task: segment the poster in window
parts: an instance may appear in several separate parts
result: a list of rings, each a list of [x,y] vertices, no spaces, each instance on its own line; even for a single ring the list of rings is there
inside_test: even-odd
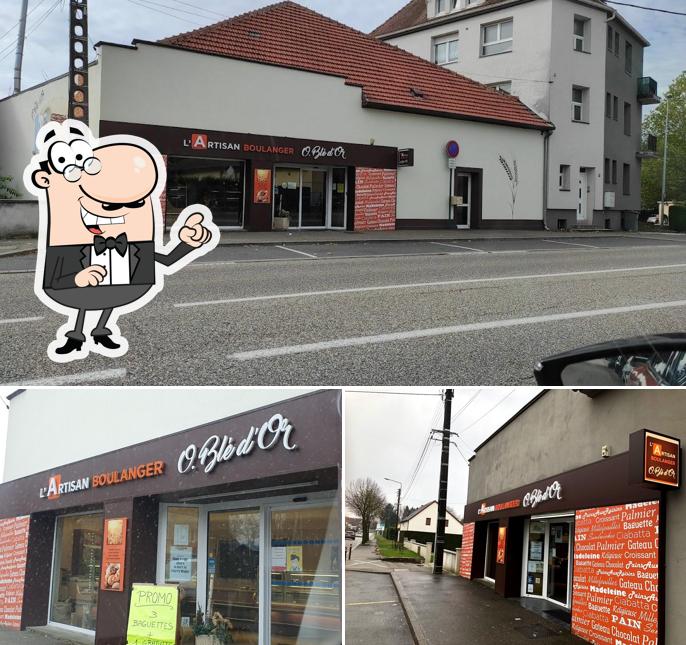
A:
[[[109,518],[105,520],[104,541],[102,553],[101,580],[101,590],[105,591],[124,592],[124,574],[126,546],[127,518]]]
[[[299,573],[303,571],[303,546],[288,546],[286,549],[286,563],[287,571],[293,573]]]
[[[272,176],[272,171],[269,169],[255,169],[254,174],[254,204],[271,204]]]
[[[496,562],[499,564],[505,564],[506,543],[507,527],[499,527],[498,536],[497,551],[497,555]]]
[[[170,550],[170,561],[169,580],[176,582],[186,582],[192,580],[192,563],[193,551],[192,547],[184,547],[172,546]]]
[[[174,524],[174,545],[181,546],[188,546],[189,544],[190,528],[188,524]]]
[[[286,551],[287,547],[283,546],[272,546],[272,571],[277,572],[281,572],[286,571],[286,564],[287,558]]]

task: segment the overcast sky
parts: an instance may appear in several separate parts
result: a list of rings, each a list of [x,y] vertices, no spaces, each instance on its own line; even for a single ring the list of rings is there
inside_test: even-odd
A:
[[[346,390],[345,425],[346,439],[345,472],[346,486],[355,479],[369,477],[381,485],[389,501],[395,503],[398,485],[385,481],[385,477],[403,482],[402,506],[416,507],[437,498],[441,448],[439,442],[431,442],[423,465],[410,489],[411,478],[430,430],[443,428],[443,405],[438,388],[397,389],[375,388],[371,392],[392,391],[396,394],[362,393],[363,387]],[[458,447],[451,446],[448,503],[461,517],[466,499],[469,467],[459,451],[468,459],[473,455],[474,449],[541,391],[537,388],[520,387],[516,388],[490,388],[456,389],[452,410],[452,430],[460,435],[456,442]],[[430,394],[435,396],[416,395],[417,393]]]
[[[128,44],[134,38],[153,40],[206,25],[221,19],[269,4],[267,0],[89,0],[89,34],[92,44],[101,40]],[[26,88],[68,71],[68,0],[29,0],[28,39],[26,43],[22,86]],[[645,73],[657,79],[662,93],[673,78],[686,67],[686,18],[625,7],[621,7],[622,14],[654,44],[647,50]],[[302,4],[366,32],[376,27],[405,4],[407,0],[301,0]],[[0,0],[0,97],[12,93],[14,54],[21,0]],[[635,3],[664,9],[686,10],[686,2],[682,0],[631,0]]]

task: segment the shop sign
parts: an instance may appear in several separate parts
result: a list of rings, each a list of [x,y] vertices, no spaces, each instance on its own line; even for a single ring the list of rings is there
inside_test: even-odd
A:
[[[496,512],[515,508],[519,508],[521,505],[521,499],[517,499],[498,504],[488,506],[484,501],[481,507],[477,510],[478,515],[484,515]]]
[[[255,204],[271,204],[272,184],[272,173],[271,169],[254,169],[254,196],[253,200]]]
[[[642,645],[657,645],[660,608],[659,547],[659,501],[577,511],[575,519],[573,593],[572,606],[572,633],[592,643],[638,643]]]
[[[308,146],[302,147],[301,156],[306,159],[310,158],[316,160],[328,158],[346,159],[346,149],[342,146],[335,146],[328,148],[324,146]]]
[[[498,536],[497,551],[497,555],[496,562],[499,564],[505,564],[506,543],[507,527],[499,527]]]
[[[644,481],[676,488],[680,487],[680,440],[646,431],[644,441]]]
[[[255,449],[270,451],[280,444],[286,451],[294,451],[298,449],[297,444],[291,442],[291,438],[294,428],[289,420],[280,414],[276,414],[259,428],[252,426],[244,438],[237,442],[233,437],[214,435],[208,438],[201,447],[191,444],[181,452],[178,461],[178,473],[186,474],[202,467],[205,473],[212,473],[218,464],[231,461],[235,457],[246,457],[252,454]]]
[[[414,167],[414,149],[410,148],[408,149],[398,149],[398,167]]]
[[[122,484],[129,481],[153,478],[164,474],[165,468],[165,462],[161,461],[152,462],[105,473],[101,473],[90,476],[62,482],[61,474],[54,475],[49,478],[47,486],[39,489],[39,497],[54,500],[64,495],[79,492],[93,488],[98,488]]]
[[[127,632],[127,644],[132,645],[175,645],[177,641],[177,630],[179,610],[179,588],[174,585],[156,585],[134,584],[132,589]]]
[[[525,495],[523,501],[523,507],[534,509],[538,507],[541,503],[552,500],[562,500],[562,486],[557,480],[544,490],[539,489],[535,489]]]
[[[124,575],[126,551],[127,529],[127,518],[109,518],[105,520],[101,573],[101,590],[124,592]]]

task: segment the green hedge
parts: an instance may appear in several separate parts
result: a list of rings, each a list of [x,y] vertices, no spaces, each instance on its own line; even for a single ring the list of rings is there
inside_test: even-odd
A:
[[[670,228],[683,232],[686,231],[686,207],[682,206],[674,206],[670,208],[669,214],[669,218]]]
[[[431,533],[411,531],[401,531],[402,536],[405,541],[413,540],[421,544],[425,544],[428,542],[434,543],[435,539],[435,534]],[[462,536],[460,535],[446,534],[445,539],[445,549],[453,551],[462,547]]]

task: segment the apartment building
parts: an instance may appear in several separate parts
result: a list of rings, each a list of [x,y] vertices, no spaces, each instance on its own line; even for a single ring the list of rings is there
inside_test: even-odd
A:
[[[552,229],[579,227],[619,228],[640,210],[640,185],[641,159],[655,152],[641,150],[642,106],[658,102],[656,81],[643,75],[644,50],[650,43],[611,7],[601,0],[413,0],[373,32],[374,36],[498,90],[515,95],[538,114],[555,125],[554,132],[546,134],[545,185],[546,225]]]

